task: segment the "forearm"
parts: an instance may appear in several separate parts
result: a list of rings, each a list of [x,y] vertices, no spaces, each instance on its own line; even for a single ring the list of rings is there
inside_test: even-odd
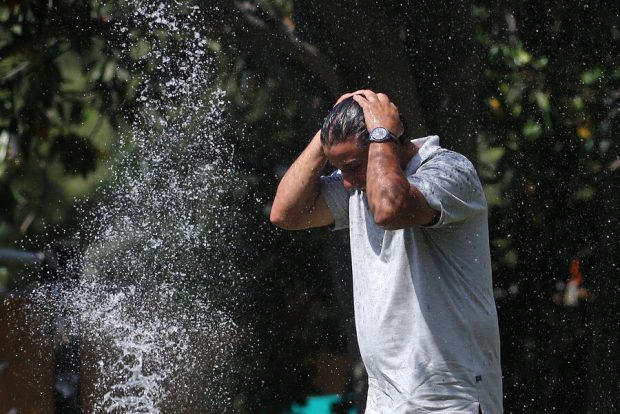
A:
[[[320,192],[320,174],[326,160],[321,144],[319,131],[313,138],[306,148],[290,167],[285,174],[279,184],[273,203],[271,211],[271,221],[282,227],[293,226],[305,217],[311,214]]]
[[[421,225],[432,224],[439,216],[439,212],[432,209],[421,192],[414,186],[410,184],[403,170],[417,151],[417,147],[410,142],[401,143],[393,142],[370,142],[369,147],[367,166],[366,188],[369,207],[372,213],[375,223],[381,227],[392,230]],[[397,108],[385,94],[376,94],[369,90],[362,90],[352,98],[364,109],[364,119],[368,130],[372,131],[380,126],[399,136],[404,132]]]
[[[408,200],[410,185],[403,172],[400,166],[399,158],[397,150],[397,143],[371,143],[369,148],[367,174],[366,187],[369,207],[377,224],[389,227],[391,220],[397,216],[399,210],[405,207]]]

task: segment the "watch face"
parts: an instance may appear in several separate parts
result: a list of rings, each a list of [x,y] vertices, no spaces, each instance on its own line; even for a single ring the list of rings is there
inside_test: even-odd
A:
[[[370,138],[371,141],[384,141],[390,139],[390,135],[386,128],[381,127],[377,127],[371,131]]]
[[[386,141],[390,139],[390,132],[386,129],[382,127],[377,127],[370,132],[370,140],[374,142],[381,142]]]

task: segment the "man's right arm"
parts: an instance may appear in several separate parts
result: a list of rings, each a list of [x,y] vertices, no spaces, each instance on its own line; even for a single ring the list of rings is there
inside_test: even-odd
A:
[[[329,225],[334,222],[334,218],[320,191],[320,174],[327,159],[320,143],[320,130],[313,138],[307,147],[286,172],[279,185],[271,208],[270,219],[274,225],[289,230],[296,230]]]

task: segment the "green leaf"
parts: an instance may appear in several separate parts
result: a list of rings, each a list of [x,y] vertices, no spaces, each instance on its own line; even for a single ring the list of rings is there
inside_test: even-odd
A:
[[[10,275],[8,269],[5,267],[0,267],[0,291],[1,291],[7,288],[10,282]]]
[[[471,11],[471,15],[475,18],[481,21],[487,20],[488,19],[490,15],[488,10],[485,6],[473,5]]]
[[[105,66],[103,72],[102,79],[104,82],[108,82],[112,80],[116,73],[116,63],[113,61],[108,61]]]
[[[505,147],[490,147],[480,152],[479,157],[480,162],[487,165],[496,165],[499,160],[504,156],[505,152]]]
[[[579,112],[583,110],[585,105],[584,100],[582,96],[575,96],[572,100],[572,105],[574,109],[574,110]]]
[[[543,56],[533,62],[532,66],[536,69],[538,70],[542,69],[547,66],[548,62],[548,58]]]
[[[215,52],[220,52],[221,50],[221,43],[215,40],[210,40],[207,45],[209,49]]]
[[[596,68],[591,70],[583,72],[581,76],[581,81],[585,84],[591,84],[599,80],[603,75],[603,70],[599,68]]]
[[[10,136],[8,130],[5,129],[0,132],[0,161],[2,161],[6,158],[8,151]]]
[[[535,91],[534,98],[538,106],[541,111],[544,122],[546,128],[551,128],[552,120],[551,122],[550,105],[549,96],[541,91]]]
[[[585,201],[589,200],[593,198],[595,194],[595,192],[594,188],[588,186],[584,186],[586,187],[581,188],[574,193],[574,198],[578,200]]]
[[[548,95],[540,91],[536,91],[535,94],[535,100],[538,106],[542,112],[547,113],[548,113],[550,109],[550,105]]]
[[[542,129],[540,125],[535,121],[529,118],[523,128],[523,133],[526,138],[533,140],[539,138],[542,133]]]
[[[522,93],[523,89],[522,85],[518,84],[516,85],[512,85],[509,87],[505,96],[506,101],[511,105],[515,103],[520,102],[522,98]]]
[[[517,49],[513,57],[515,65],[518,66],[522,66],[528,64],[532,59],[532,55],[523,49]]]

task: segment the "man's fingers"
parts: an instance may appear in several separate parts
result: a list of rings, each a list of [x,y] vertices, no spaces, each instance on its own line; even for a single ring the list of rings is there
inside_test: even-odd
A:
[[[382,93],[380,93],[376,94],[376,96],[379,101],[388,103],[390,102],[388,96]]]
[[[372,90],[366,89],[361,89],[363,90],[358,90],[354,92],[351,93],[354,95],[362,96],[365,98],[369,101],[373,101],[377,100],[377,96]]]
[[[378,101],[377,94],[371,90],[367,89],[363,90],[358,91],[369,101]]]
[[[335,106],[337,105],[348,98],[354,95],[354,93],[345,93],[339,98],[338,99],[334,105]]]
[[[369,102],[365,97],[364,95],[356,94],[354,94],[352,98],[356,102],[362,107],[362,109],[366,108],[368,106]]]
[[[388,95],[381,93],[376,94],[373,90],[367,89],[357,90],[357,91],[346,94],[345,93],[346,97],[355,96],[363,96],[366,100],[371,101],[378,101],[392,104],[389,99]],[[340,99],[346,99],[345,97]]]
[[[335,106],[337,105],[348,98],[356,96],[360,96],[365,98],[366,100],[370,101],[377,100],[377,96],[372,90],[364,89],[363,90],[359,90],[352,92],[343,94],[336,102],[334,105]]]
[[[372,92],[371,90],[365,89],[361,89],[363,90],[358,90],[354,92],[352,92],[352,94],[357,95],[364,95],[365,92]]]

